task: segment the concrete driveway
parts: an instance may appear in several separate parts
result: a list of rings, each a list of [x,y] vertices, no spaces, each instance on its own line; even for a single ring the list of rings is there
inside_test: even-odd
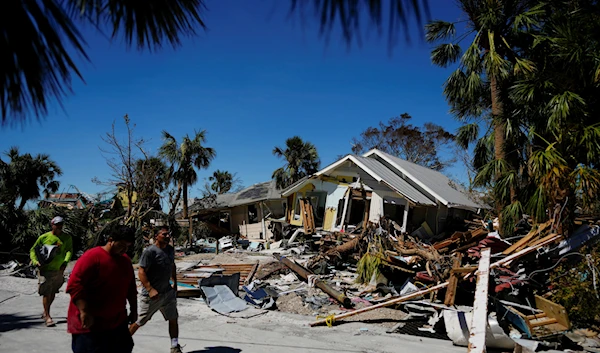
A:
[[[203,302],[180,298],[178,306],[180,314],[180,342],[184,346],[184,352],[197,353],[209,353],[320,352],[409,352],[430,353],[443,351],[447,353],[458,352],[464,353],[466,348],[452,346],[450,341],[437,340],[396,334],[386,334],[384,328],[375,324],[366,324],[358,322],[342,324],[332,328],[322,327],[311,328],[307,324],[313,321],[313,317],[272,312],[249,318],[241,318],[262,313],[254,309],[238,313],[233,317],[225,317],[211,311]],[[62,288],[52,308],[52,315],[57,324],[55,328],[46,328],[41,319],[41,300],[37,293],[37,280],[2,276],[0,280],[0,352],[26,352],[61,353],[70,352],[71,337],[66,331],[66,315],[69,298]],[[169,352],[170,342],[166,323],[159,313],[134,336],[135,345],[134,353]]]

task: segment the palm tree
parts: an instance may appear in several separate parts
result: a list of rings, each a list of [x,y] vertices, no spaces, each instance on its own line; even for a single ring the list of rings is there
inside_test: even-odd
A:
[[[171,165],[172,175],[173,180],[177,183],[177,194],[175,202],[176,205],[182,196],[183,200],[183,215],[184,219],[188,219],[188,188],[197,182],[197,176],[196,169],[204,169],[208,167],[216,155],[214,149],[203,145],[206,141],[206,130],[196,131],[192,139],[186,134],[180,143],[170,134],[166,131],[163,131],[163,138],[164,142],[159,151],[159,155],[166,159]],[[192,228],[192,223],[190,218],[189,231],[190,237],[189,241],[191,246]],[[175,212],[173,208],[170,213],[170,217]]]
[[[22,211],[28,201],[39,199],[42,195],[47,198],[50,193],[58,191],[60,183],[55,178],[62,175],[62,171],[55,162],[51,160],[49,156],[45,154],[39,154],[34,157],[30,153],[20,154],[18,147],[12,147],[6,154],[9,160],[8,162],[0,161],[0,192],[2,195],[2,203],[15,207],[18,200],[17,210]]]
[[[527,53],[538,69],[532,72],[523,72],[511,90],[511,99],[521,107],[517,112],[519,119],[527,121],[530,133],[530,155],[527,168],[532,177],[532,191],[527,198],[527,211],[540,221],[548,218],[548,210],[553,214],[555,209],[559,209],[561,218],[567,229],[571,228],[576,202],[584,209],[594,203],[600,190],[600,143],[600,124],[597,117],[600,112],[600,71],[597,66],[600,47],[597,34],[600,29],[599,4],[590,0],[577,0],[568,2],[550,2],[541,9],[538,22],[544,25],[531,28],[530,34],[535,40],[535,46],[530,47]]]
[[[277,147],[273,148],[273,153],[276,157],[285,159],[285,165],[273,172],[272,177],[276,182],[277,187],[282,189],[288,186],[306,176],[317,172],[320,166],[320,162],[316,147],[311,142],[305,142],[297,136],[286,139],[285,148]]]
[[[89,60],[85,48],[85,39],[78,29],[84,26],[100,29],[107,25],[112,40],[121,39],[130,47],[155,51],[165,45],[180,46],[182,37],[195,35],[198,29],[204,29],[203,13],[206,9],[204,0],[147,0],[143,1],[105,0],[84,1],[76,0],[59,0],[19,1],[0,1],[0,60],[0,105],[2,125],[25,121],[28,116],[43,117],[47,112],[48,102],[55,99],[60,102],[71,89],[72,75],[83,79],[69,48],[84,60]],[[310,13],[317,16],[320,26],[320,33],[328,37],[339,25],[344,40],[349,44],[356,38],[360,42],[360,17],[366,14],[372,25],[380,31],[382,22],[388,20],[390,45],[394,44],[396,33],[402,31],[408,33],[408,19],[416,19],[419,26],[424,13],[428,16],[427,0],[392,0],[388,1],[387,14],[381,0],[359,0],[303,1],[291,0],[290,11],[304,15],[305,7],[312,7]]]
[[[222,194],[226,193],[232,189],[233,183],[233,176],[229,171],[224,171],[216,170],[208,179],[213,182],[210,187],[212,191],[218,194]]]
[[[520,56],[520,49],[531,42],[524,42],[523,31],[533,24],[533,19],[540,9],[532,5],[535,1],[521,0],[460,0],[458,3],[466,17],[466,33],[456,36],[456,24],[438,20],[429,23],[426,27],[426,40],[431,43],[447,40],[451,41],[437,45],[433,50],[431,56],[433,62],[441,67],[445,67],[458,61],[460,66],[450,76],[445,84],[444,93],[456,118],[464,124],[457,135],[457,142],[467,148],[469,144],[476,142],[474,163],[478,170],[475,182],[480,185],[493,185],[499,213],[510,211],[511,217],[519,217],[522,210],[518,197],[518,188],[520,184],[519,166],[522,160],[525,137],[522,132],[522,123],[511,115],[514,108],[509,98],[509,90],[515,80],[515,75],[521,72],[532,72],[535,68],[532,62]],[[474,37],[467,49],[463,53],[459,42]],[[480,127],[484,125],[483,137],[480,136]]]

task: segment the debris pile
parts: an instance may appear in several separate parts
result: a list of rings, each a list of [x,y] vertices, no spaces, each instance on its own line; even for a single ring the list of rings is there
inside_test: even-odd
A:
[[[533,350],[543,347],[592,347],[599,338],[588,331],[571,331],[572,325],[564,308],[550,300],[553,290],[547,270],[566,260],[564,256],[598,239],[598,225],[585,223],[567,239],[557,233],[557,227],[550,222],[532,226],[527,220],[518,225],[512,238],[502,239],[493,229],[493,225],[475,221],[466,222],[466,231],[457,231],[447,237],[431,236],[425,232],[402,233],[395,222],[382,219],[379,224],[367,223],[358,226],[352,233],[330,232],[308,235],[294,231],[293,239],[285,239],[270,249],[262,250],[261,254],[270,253],[278,261],[259,264],[200,265],[180,272],[180,283],[202,287],[200,279],[239,273],[239,296],[250,306],[318,317],[310,326],[331,325],[341,321],[379,322],[388,326],[388,332],[393,332],[449,339],[456,345],[486,346],[490,348],[512,349],[518,346]]]

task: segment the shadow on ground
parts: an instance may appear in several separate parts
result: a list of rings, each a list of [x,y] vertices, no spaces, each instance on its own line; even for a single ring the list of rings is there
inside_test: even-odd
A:
[[[197,350],[189,352],[187,353],[239,353],[243,351],[240,349],[222,346],[217,346],[219,347],[206,347],[205,349],[201,350]]]
[[[6,332],[14,330],[22,329],[26,329],[35,326],[42,326],[43,322],[39,316],[33,315],[25,316],[9,314],[0,314],[0,332]]]

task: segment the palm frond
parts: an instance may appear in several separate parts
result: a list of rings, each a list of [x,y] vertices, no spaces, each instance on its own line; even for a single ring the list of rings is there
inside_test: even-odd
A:
[[[434,48],[431,53],[431,59],[434,64],[442,67],[446,67],[451,64],[456,62],[459,58],[461,53],[461,49],[458,44],[450,43],[444,43],[446,44],[441,44]]]
[[[410,41],[408,22],[412,19],[416,20],[418,28],[422,28],[423,17],[428,19],[430,15],[427,1],[411,0],[394,0],[384,1],[388,6],[385,10],[383,0],[330,0],[326,1],[316,0],[291,0],[290,13],[299,13],[304,24],[305,10],[308,6],[320,23],[320,34],[329,40],[331,33],[341,33],[343,39],[349,46],[355,39],[360,45],[361,39],[361,18],[366,13],[371,23],[381,32],[381,28],[387,14],[388,36],[388,44],[391,48],[396,42],[398,32],[403,32],[406,40]],[[339,28],[334,27],[339,23]]]
[[[476,123],[472,123],[470,124],[466,124],[460,127],[457,132],[456,137],[456,141],[459,146],[463,148],[467,149],[469,145],[477,140],[479,136],[479,125]]]
[[[452,23],[440,20],[435,20],[430,22],[425,26],[426,34],[425,38],[427,42],[432,43],[441,40],[446,40],[450,39],[454,37],[456,33],[456,29],[454,24]]]
[[[81,76],[67,47],[75,54],[87,60],[84,48],[85,42],[75,25],[73,19],[64,11],[60,0],[43,0],[39,1],[0,1],[0,33],[3,33],[0,40],[0,105],[2,126],[26,122],[29,117],[34,116],[38,119],[47,114],[49,101],[54,99],[60,102],[70,91],[72,75]]]
[[[546,212],[548,205],[548,201],[547,197],[548,191],[544,184],[539,184],[535,190],[533,194],[528,201],[526,205],[526,209],[529,214],[533,217],[536,222],[540,222],[544,221],[548,217]]]

